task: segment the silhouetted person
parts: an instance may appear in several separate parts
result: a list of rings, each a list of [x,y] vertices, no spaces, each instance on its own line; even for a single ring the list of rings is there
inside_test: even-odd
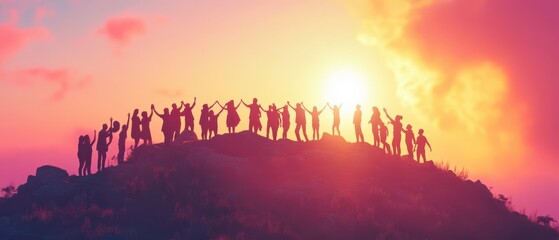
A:
[[[283,130],[282,135],[282,139],[287,139],[287,134],[290,127],[290,114],[288,109],[289,109],[287,105],[285,105],[280,112],[280,110],[277,111],[281,114],[281,119],[282,125],[281,123]]]
[[[235,101],[231,100],[224,105],[226,106],[219,106],[223,109],[227,110],[226,124],[228,129],[228,133],[235,133],[236,129],[241,120],[237,110],[241,104],[240,102],[236,107],[233,102]]]
[[[181,103],[184,107],[184,111],[180,114],[185,117],[185,130],[194,131],[194,117],[192,111],[193,109],[196,105],[196,98],[195,96],[194,101],[192,104],[186,103],[185,105],[182,101]]]
[[[142,115],[141,124],[141,137],[143,141],[143,145],[152,145],[152,139],[150,127],[150,122],[151,122],[154,110],[152,106],[151,111],[149,117],[146,111],[143,111],[141,115]]]
[[[178,138],[178,137],[181,132],[181,119],[182,113],[181,111],[184,104],[181,101],[181,106],[177,108],[177,104],[173,103],[172,108],[170,114],[170,127],[172,132],[171,135],[171,142]]]
[[[339,128],[340,122],[340,110],[343,104],[338,105],[340,106],[335,105],[332,107],[331,107],[328,102],[327,105],[333,112],[333,120],[332,131],[332,135],[335,135],[336,130],[339,137],[340,136],[340,132]]]
[[[126,146],[127,132],[130,121],[130,113],[128,113],[128,119],[126,124],[122,126],[122,129],[120,133],[119,134],[118,145],[119,151],[117,155],[117,160],[118,164],[122,164],[124,161],[124,157],[126,149]]]
[[[319,130],[320,124],[319,117],[326,107],[326,105],[319,111],[318,111],[316,106],[314,106],[312,111],[309,111],[302,103],[302,107],[311,115],[312,119],[313,139],[314,140],[318,140],[320,139],[320,135]]]
[[[103,124],[102,128],[98,135],[97,147],[96,148],[98,152],[98,169],[97,167],[98,172],[103,170],[105,168],[106,158],[106,154],[108,150],[108,148],[112,141],[112,135],[108,128],[107,124]],[[111,122],[111,126],[113,122],[111,117]],[[107,138],[109,138],[109,140],[107,143]]]
[[[165,145],[169,145],[172,143],[173,139],[173,135],[176,129],[175,129],[173,124],[176,123],[170,113],[168,108],[164,108],[164,113],[162,114],[158,113],[153,104],[152,103],[152,108],[156,115],[160,117],[163,121],[161,131],[163,132],[164,138],[164,143]]]
[[[414,156],[413,151],[415,143],[416,142],[414,133],[410,124],[409,123],[406,127],[406,130],[403,130],[401,131],[405,133],[405,139],[408,155],[413,161]]]
[[[384,152],[390,155],[392,154],[390,146],[386,141],[389,134],[389,130],[388,129],[382,121],[379,124],[379,131],[380,139],[380,143],[382,143],[382,148]]]
[[[295,123],[296,123],[295,133],[297,140],[297,141],[301,141],[299,131],[302,129],[304,137],[305,137],[305,141],[309,141],[306,132],[306,115],[305,111],[302,107],[301,103],[297,103],[295,108],[289,104],[291,102],[287,102],[289,107],[290,107],[295,111],[296,117]]]
[[[246,104],[241,98],[241,101],[244,105],[250,109],[249,118],[249,131],[256,133],[262,129],[262,125],[260,121],[261,115],[260,108],[261,108],[258,102],[257,98],[253,98],[253,101],[251,105]]]
[[[431,146],[430,144],[426,137],[423,135],[424,131],[423,129],[419,129],[419,133],[418,131],[419,137],[418,135],[416,143],[417,149],[417,161],[420,162],[422,156],[424,160],[423,162],[425,163],[426,162],[425,145],[429,146],[431,152],[432,150]]]
[[[82,169],[83,169],[85,164],[84,147],[85,136],[81,135],[79,136],[78,145],[78,150],[77,154],[79,162],[78,173],[79,176],[82,176]]]
[[[357,142],[364,142],[364,138],[361,126],[362,117],[362,113],[360,109],[362,107],[359,105],[360,104],[356,105],[356,109],[354,113],[353,124],[354,124],[356,139]]]
[[[207,140],[208,139],[209,123],[209,111],[217,102],[216,100],[212,106],[208,106],[208,104],[204,104],[201,110],[201,114],[200,116],[199,123],[201,127],[201,136],[203,140]]]
[[[268,111],[262,108],[260,109],[265,112],[266,112],[267,116],[266,139],[267,138],[269,138],[270,129],[272,132],[272,136],[273,140],[277,140],[277,132],[281,123],[281,119],[280,114],[277,109],[274,103],[273,105],[269,105]]]
[[[401,133],[403,129],[403,127],[401,121],[404,118],[400,115],[396,115],[396,119],[392,119],[387,112],[386,108],[383,109],[387,117],[390,121],[390,122],[393,126],[393,136],[392,147],[394,154],[395,155],[400,156],[401,154],[400,144],[401,142]]]
[[[381,116],[379,109],[376,107],[372,107],[373,113],[369,122],[372,126],[372,131],[374,139],[374,144],[372,144],[376,147],[378,147],[380,146],[379,127],[380,123],[382,123]]]
[[[140,140],[142,137],[141,130],[140,125],[141,127],[141,120],[139,116],[138,117],[139,110],[137,109],[135,109],[132,116],[131,121],[132,119],[131,132],[131,137],[134,141],[134,148],[137,148]]]
[[[82,151],[85,162],[84,161],[84,166],[82,176],[91,175],[91,167],[92,161],[93,145],[95,144],[97,132],[95,130],[94,133],[94,138],[92,142],[90,142],[90,138],[88,134],[84,136],[84,141],[82,145],[83,148]]]
[[[208,138],[211,139],[213,135],[213,137],[217,136],[218,130],[218,120],[219,116],[224,110],[224,108],[222,108],[216,115],[213,110],[210,110],[208,114],[208,128],[209,134]]]

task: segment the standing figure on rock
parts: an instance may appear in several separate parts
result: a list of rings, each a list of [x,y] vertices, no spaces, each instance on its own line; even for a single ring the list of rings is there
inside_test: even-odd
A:
[[[143,145],[152,145],[152,139],[150,127],[150,123],[154,112],[153,106],[152,104],[151,112],[149,116],[148,115],[146,111],[143,111],[141,115],[142,115],[141,124],[141,137],[143,140]]]
[[[386,108],[383,108],[384,111],[391,124],[393,125],[393,136],[392,147],[394,154],[394,155],[399,156],[401,155],[401,150],[400,146],[401,140],[401,133],[403,129],[403,124],[402,126],[401,120],[404,118],[400,115],[397,115],[395,119],[391,118],[387,112]]]
[[[289,104],[291,103],[287,101],[288,106],[292,108],[295,112],[296,116],[296,121],[295,119],[296,124],[295,133],[297,140],[297,141],[301,141],[299,131],[302,129],[305,140],[305,141],[309,141],[306,132],[306,115],[305,111],[302,107],[302,103],[297,103],[295,108]]]
[[[423,135],[424,131],[423,129],[419,129],[418,135],[416,143],[417,159],[417,160],[419,163],[422,156],[424,164],[426,162],[425,145],[429,146],[431,152],[432,152],[432,148],[429,142],[425,136]]]
[[[356,106],[356,109],[354,113],[353,124],[354,124],[356,139],[357,139],[356,142],[364,142],[364,138],[361,126],[362,117],[362,113],[360,109],[361,107],[358,103]]]
[[[217,136],[218,130],[218,120],[219,116],[224,110],[224,108],[222,108],[216,115],[213,110],[210,110],[208,114],[208,138],[211,139],[213,135],[213,137]]]
[[[405,141],[407,149],[408,155],[413,161],[414,156],[413,155],[414,151],[413,151],[415,143],[416,142],[414,133],[410,124],[409,123],[406,127],[406,130],[402,130],[402,131],[405,135]]]
[[[180,114],[185,117],[185,131],[194,131],[194,117],[192,111],[193,109],[196,105],[196,98],[195,96],[194,101],[192,104],[188,103],[184,104],[184,102],[181,102],[181,103],[184,107],[184,111]]]
[[[253,101],[251,105],[246,104],[241,98],[241,101],[244,105],[250,109],[249,118],[249,131],[256,133],[262,129],[262,125],[260,121],[261,115],[260,109],[261,107],[258,103],[258,102],[257,98],[253,98]]]
[[[164,113],[162,114],[158,113],[153,104],[152,103],[152,108],[156,115],[160,117],[163,120],[161,132],[162,131],[164,135],[164,143],[165,145],[169,145],[172,143],[173,135],[175,131],[173,124],[175,119],[171,115],[168,108],[164,108]]]
[[[372,108],[373,112],[373,113],[369,122],[372,126],[372,131],[374,139],[374,144],[372,144],[376,147],[380,147],[379,126],[381,122],[382,124],[381,115],[379,110],[376,106]]]
[[[122,126],[122,129],[119,135],[118,145],[119,151],[117,156],[117,160],[118,164],[122,164],[124,161],[124,155],[126,150],[126,146],[127,132],[130,121],[130,113],[128,113],[128,119],[126,124]]]
[[[277,112],[281,114],[281,119],[282,125],[281,123],[283,130],[282,135],[282,139],[287,139],[287,134],[290,127],[290,117],[289,108],[286,104],[282,109],[281,111],[279,110]]]
[[[184,104],[185,103],[181,102],[181,106],[177,108],[177,104],[173,103],[172,105],[172,109],[170,113],[171,122],[171,126],[170,126],[172,131],[171,136],[171,142],[175,141],[177,139],[181,132],[181,121],[182,111],[181,111]]]
[[[209,112],[212,107],[219,102],[217,102],[217,100],[215,103],[210,106],[207,105],[209,104],[204,104],[201,110],[201,114],[200,116],[199,123],[201,127],[201,136],[203,140],[207,140],[208,139],[209,121]]]
[[[386,125],[381,121],[379,124],[379,131],[380,139],[380,143],[382,143],[382,148],[385,153],[389,155],[392,155],[391,149],[389,144],[387,142],[387,138],[389,134],[389,131]]]
[[[96,141],[96,137],[97,133],[95,129],[94,134],[94,138],[92,142],[90,142],[90,138],[88,134],[84,136],[84,141],[82,147],[83,147],[82,151],[85,162],[84,165],[83,172],[82,176],[91,175],[91,167],[92,161],[93,145],[94,145]]]
[[[340,136],[340,132],[339,128],[340,122],[340,110],[343,104],[338,105],[334,105],[334,107],[331,107],[328,102],[327,105],[333,112],[333,120],[332,131],[332,135],[335,135],[336,130],[337,131],[337,135]]]
[[[236,128],[240,122],[240,117],[237,111],[237,110],[241,104],[240,102],[236,107],[234,104],[234,100],[231,100],[225,104],[225,106],[220,105],[221,108],[227,110],[226,124],[228,129],[228,133],[234,133],[236,132]]]
[[[272,131],[272,136],[274,141],[277,140],[277,134],[279,127],[281,123],[281,119],[280,114],[277,109],[274,103],[273,105],[269,105],[269,109],[267,111],[263,108],[260,109],[265,112],[266,112],[267,116],[266,139],[267,138],[269,138],[270,130]]]
[[[82,176],[82,169],[84,168],[85,164],[84,150],[84,146],[85,136],[81,135],[79,136],[78,145],[78,150],[77,154],[79,162],[78,173],[79,176]]]
[[[320,115],[324,110],[327,106],[326,105],[319,111],[318,111],[316,106],[314,106],[312,111],[309,111],[302,103],[302,107],[311,115],[312,119],[313,139],[314,140],[320,140],[320,135],[319,131],[320,125],[319,117]]]
[[[131,121],[132,119],[131,132],[131,137],[134,141],[134,148],[137,148],[142,135],[141,134],[141,130],[140,126],[141,124],[141,120],[138,115],[139,111],[138,109],[135,109],[132,116]]]
[[[110,130],[108,128],[107,124],[103,124],[101,131],[99,132],[96,150],[98,151],[98,165],[97,169],[99,173],[101,171],[105,168],[106,158],[106,154],[108,151],[109,146],[112,142],[112,134]],[[113,121],[111,117],[110,121],[110,125],[112,125]],[[109,138],[109,140],[107,143],[107,138]]]

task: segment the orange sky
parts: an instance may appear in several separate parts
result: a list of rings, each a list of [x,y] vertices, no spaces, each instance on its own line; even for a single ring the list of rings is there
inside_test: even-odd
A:
[[[435,150],[428,158],[469,170],[471,179],[479,179],[494,187],[495,192],[513,196],[513,203],[521,209],[559,215],[559,210],[553,205],[559,191],[549,191],[547,182],[559,183],[559,178],[554,176],[557,166],[551,157],[554,153],[535,140],[533,122],[544,117],[535,94],[525,92],[547,93],[518,80],[538,71],[507,52],[517,50],[530,58],[533,51],[522,45],[518,37],[523,28],[515,27],[519,33],[502,30],[514,27],[513,22],[502,20],[522,16],[525,24],[537,24],[545,35],[548,26],[516,11],[523,7],[497,0],[412,1],[408,0],[331,1],[315,0],[303,1],[289,0],[276,2],[251,0],[175,2],[95,1],[18,1],[0,0],[0,37],[7,42],[0,47],[0,107],[4,116],[0,131],[0,158],[1,184],[19,183],[39,165],[56,164],[76,173],[75,145],[78,136],[100,128],[111,116],[121,121],[135,108],[146,111],[152,102],[160,109],[180,100],[191,101],[196,95],[199,103],[258,98],[262,104],[304,101],[309,108],[339,98],[332,95],[332,78],[340,71],[350,72],[364,81],[357,86],[367,97],[362,101],[364,118],[370,117],[372,106],[387,107],[392,115],[404,115],[403,123],[424,129]],[[342,134],[349,140],[354,141],[352,121],[353,99],[348,97],[342,110]],[[330,110],[321,115],[322,131],[329,131],[332,120]],[[162,141],[157,118],[151,125],[155,141]],[[242,109],[241,130],[248,126],[248,110]],[[370,127],[365,127],[365,141],[372,141]],[[488,14],[493,8],[506,9],[496,16]],[[489,20],[496,24],[483,27],[478,23]],[[558,115],[554,109],[549,115],[552,120]],[[543,11],[543,4],[532,8]],[[517,66],[525,66],[527,70],[521,72]],[[548,34],[556,39],[559,34]]]

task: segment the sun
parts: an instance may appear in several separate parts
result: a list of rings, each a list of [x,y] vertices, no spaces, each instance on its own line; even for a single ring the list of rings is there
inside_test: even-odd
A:
[[[366,81],[362,74],[352,69],[341,69],[332,72],[328,77],[326,81],[325,88],[324,96],[326,100],[332,104],[340,104],[342,103],[347,106],[359,104],[364,104],[367,96],[367,86]]]

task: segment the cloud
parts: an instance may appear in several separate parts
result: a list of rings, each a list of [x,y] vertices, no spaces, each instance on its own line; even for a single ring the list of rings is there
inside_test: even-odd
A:
[[[129,16],[116,16],[107,20],[103,26],[97,30],[97,33],[108,38],[109,41],[115,46],[117,50],[121,50],[125,46],[131,42],[133,38],[145,34],[147,29],[145,20],[139,17]]]
[[[43,83],[57,85],[57,90],[53,93],[52,98],[53,100],[58,101],[63,99],[69,90],[76,89],[81,89],[86,86],[91,82],[91,77],[80,75],[69,69],[65,68],[52,69],[40,67],[33,68],[30,68],[17,71],[11,75],[14,82],[15,83],[21,86],[28,86]]]
[[[388,67],[392,69],[398,85],[397,93],[404,105],[429,119],[434,119],[441,129],[449,131],[462,131],[474,136],[471,140],[492,146],[495,156],[502,154],[499,158],[520,153],[527,147],[535,151],[555,151],[555,139],[559,132],[559,128],[553,127],[559,120],[559,103],[555,94],[559,88],[556,79],[559,74],[556,65],[559,60],[559,30],[555,23],[559,22],[559,16],[554,12],[559,6],[559,2],[548,1],[466,0],[439,1],[434,0],[369,0],[352,2],[357,4],[355,8],[363,18],[364,28],[359,40],[380,50]]]
[[[0,24],[0,37],[1,41],[0,48],[0,68],[6,60],[14,55],[26,46],[31,42],[45,40],[50,38],[50,33],[48,29],[43,27],[37,27],[21,28],[16,26],[19,16],[18,11],[10,11],[10,17],[6,23]]]

